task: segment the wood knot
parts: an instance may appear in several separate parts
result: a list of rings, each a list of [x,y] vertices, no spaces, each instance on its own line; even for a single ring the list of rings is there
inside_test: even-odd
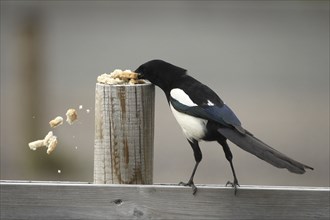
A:
[[[144,213],[136,208],[134,208],[133,216],[134,215],[136,217],[141,217],[145,214]]]
[[[124,202],[120,199],[116,199],[111,202],[119,206],[120,205]]]

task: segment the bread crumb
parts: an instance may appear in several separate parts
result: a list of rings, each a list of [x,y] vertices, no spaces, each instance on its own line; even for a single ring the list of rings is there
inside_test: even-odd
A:
[[[37,140],[32,142],[31,142],[28,144],[31,150],[36,150],[37,148],[45,146],[44,144],[44,140]]]
[[[47,149],[47,154],[51,154],[55,149],[58,143],[57,138],[56,136],[52,136],[52,138],[51,136],[48,142]]]
[[[47,135],[45,137],[43,141],[44,141],[44,146],[47,146],[51,137],[54,136],[52,131],[49,131]]]
[[[49,122],[50,127],[54,128],[58,126],[63,124],[63,118],[61,116],[57,116],[57,117]]]
[[[71,126],[76,119],[77,121],[77,113],[75,109],[68,109],[66,113],[66,117],[68,118],[66,120]]]
[[[136,84],[143,84],[146,82],[144,80],[138,79],[133,79],[133,78],[129,80],[129,84],[133,85]]]

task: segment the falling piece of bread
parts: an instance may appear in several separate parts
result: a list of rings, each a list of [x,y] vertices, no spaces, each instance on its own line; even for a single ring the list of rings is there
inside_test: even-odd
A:
[[[57,117],[49,122],[50,127],[54,128],[58,126],[63,124],[63,118],[61,116],[57,116]]]
[[[70,125],[73,124],[74,121],[77,120],[77,113],[75,109],[68,109],[66,113],[67,120],[66,118],[66,120]]]
[[[39,140],[31,142],[28,144],[31,150],[36,150],[38,148],[47,146],[47,154],[49,154],[53,152],[56,147],[58,143],[57,138],[58,137],[54,136],[52,131],[50,131],[45,137],[43,140]]]
[[[58,143],[57,138],[56,136],[52,136],[49,140],[48,142],[47,149],[47,154],[49,154],[53,152],[56,147]]]
[[[45,146],[44,141],[45,140],[38,140],[31,142],[28,144],[31,150],[36,150],[38,148],[43,147]]]

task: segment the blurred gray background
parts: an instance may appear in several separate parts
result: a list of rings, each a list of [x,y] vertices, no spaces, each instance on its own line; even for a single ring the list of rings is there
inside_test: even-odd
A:
[[[241,185],[255,184],[280,185],[329,186],[329,1],[232,1],[165,1],[159,2],[145,1],[40,1],[1,1],[1,179],[30,180],[93,181],[94,109],[94,96],[96,77],[105,72],[110,72],[117,68],[133,70],[146,61],[159,58],[187,69],[191,75],[214,89],[227,104],[236,112],[244,126],[265,142],[295,159],[316,168],[303,175],[297,175],[273,167],[233,145],[234,163]],[[175,183],[188,180],[194,164],[193,153],[171,113],[161,90],[157,88],[155,130],[154,183]],[[195,177],[195,183],[225,184],[232,176],[229,165],[220,146],[215,143],[202,142],[203,159]],[[48,121],[58,115],[63,116],[69,107],[77,108],[82,104],[84,109],[78,110],[79,121],[71,126],[65,124],[58,128],[52,129],[59,139],[59,145],[53,154],[47,155],[45,150],[29,151],[28,142],[44,137],[49,130]]]

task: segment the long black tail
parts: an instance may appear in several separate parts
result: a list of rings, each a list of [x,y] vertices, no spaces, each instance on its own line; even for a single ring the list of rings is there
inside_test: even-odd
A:
[[[294,173],[301,174],[305,173],[305,168],[313,170],[313,168],[298,162],[290,158],[278,151],[274,149],[255,137],[250,133],[242,134],[237,131],[233,129],[227,128],[219,128],[217,131],[229,140],[244,150],[254,155],[278,168],[285,168]]]

